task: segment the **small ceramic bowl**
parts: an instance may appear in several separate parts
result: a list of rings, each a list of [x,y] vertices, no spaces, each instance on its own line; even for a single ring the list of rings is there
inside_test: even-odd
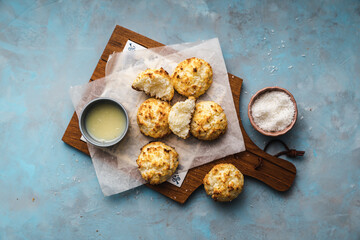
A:
[[[127,112],[123,106],[121,104],[114,100],[110,98],[97,98],[87,103],[89,104],[86,104],[80,116],[79,123],[80,130],[86,141],[96,146],[101,147],[107,147],[112,146],[116,144],[122,140],[126,134],[128,130],[129,124],[129,120]],[[89,110],[97,104],[101,103],[105,103],[103,102],[109,102],[114,104],[124,113],[126,120],[126,124],[124,132],[121,135],[114,139],[110,141],[99,141],[91,136],[88,131],[87,131],[85,122],[87,114],[88,114]]]
[[[287,90],[283,88],[279,87],[267,87],[260,90],[252,96],[248,105],[248,116],[250,120],[250,122],[255,129],[262,134],[268,136],[279,136],[284,134],[290,130],[291,130],[295,123],[296,122],[298,113],[297,106],[296,102],[292,94]],[[256,99],[261,95],[270,91],[281,91],[286,93],[290,97],[292,102],[293,102],[295,109],[295,113],[292,121],[290,125],[283,130],[274,132],[270,131],[266,131],[262,129],[258,126],[256,125],[252,116],[252,106]]]

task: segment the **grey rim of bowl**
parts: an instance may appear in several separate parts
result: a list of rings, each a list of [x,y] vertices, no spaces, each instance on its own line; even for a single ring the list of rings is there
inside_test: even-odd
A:
[[[280,87],[274,86],[276,87],[266,87],[258,91],[252,96],[248,105],[248,115],[250,122],[254,129],[261,133],[262,134],[267,136],[274,137],[283,135],[292,129],[296,122],[298,113],[297,104],[295,99],[291,93],[286,89]],[[295,108],[295,112],[294,117],[291,123],[288,127],[281,131],[273,132],[266,131],[262,129],[258,126],[255,123],[253,119],[251,111],[252,105],[257,98],[261,95],[269,91],[280,91],[284,92],[289,95],[290,98],[293,103]]]
[[[113,99],[104,97],[94,99],[93,100],[86,104],[80,116],[79,121],[79,127],[82,134],[86,140],[88,142],[96,146],[101,147],[109,147],[114,145],[121,141],[125,136],[128,130],[129,124],[129,120],[127,112],[123,105]],[[124,113],[126,117],[126,126],[124,131],[122,135],[111,141],[107,142],[100,142],[90,136],[86,129],[85,122],[85,118],[88,112],[91,108],[92,107],[101,102],[105,102],[106,101],[111,102],[116,104]]]

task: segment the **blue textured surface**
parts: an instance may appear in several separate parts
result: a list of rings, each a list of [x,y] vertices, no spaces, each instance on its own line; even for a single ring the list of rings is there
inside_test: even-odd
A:
[[[137,239],[204,239],[360,239],[360,234],[360,98],[360,1],[250,1],[246,2],[198,1],[122,1],[45,1],[0,1],[0,170],[0,239]],[[70,86],[87,82],[116,24],[126,27],[165,44],[171,44],[219,37],[228,71],[244,79],[241,100],[241,117],[249,135],[261,148],[268,139],[251,129],[246,113],[247,105],[252,94],[266,86],[278,85],[291,91],[298,102],[299,116],[297,124],[291,132],[282,137],[291,146],[307,152],[305,157],[292,160],[298,171],[294,186],[287,193],[280,193],[253,179],[246,178],[245,189],[238,199],[229,204],[214,203],[201,188],[193,194],[185,205],[180,205],[145,187],[140,187],[121,195],[103,197],[90,159],[67,145],[60,140],[73,112],[68,92]]]

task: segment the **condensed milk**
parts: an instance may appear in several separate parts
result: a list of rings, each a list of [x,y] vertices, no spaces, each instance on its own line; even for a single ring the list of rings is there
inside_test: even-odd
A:
[[[124,131],[126,127],[126,117],[124,113],[115,103],[107,102],[98,103],[91,108],[87,114],[85,121],[85,126],[90,136],[99,141],[102,142],[112,141],[121,135]]]
[[[80,129],[83,135],[87,141],[97,146],[104,147],[110,146],[115,144],[121,140],[125,135],[127,131],[128,127],[128,117],[126,111],[122,105],[111,99],[105,98],[99,98],[90,102],[84,109],[81,115],[79,125],[80,123]]]

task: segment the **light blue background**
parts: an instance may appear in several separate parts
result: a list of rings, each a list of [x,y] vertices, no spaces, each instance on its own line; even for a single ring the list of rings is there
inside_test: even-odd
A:
[[[0,239],[254,239],[360,239],[360,234],[360,109],[360,1],[354,1],[205,1],[4,1],[0,1],[0,202]],[[68,93],[70,85],[87,83],[116,24],[121,25],[165,44],[186,42],[219,37],[228,71],[244,79],[240,103],[243,123],[250,137],[262,148],[268,139],[253,130],[246,115],[247,104],[252,94],[263,87],[277,85],[285,88],[292,92],[298,102],[299,116],[297,124],[291,132],[282,137],[291,147],[306,151],[305,157],[290,160],[298,168],[297,176],[291,191],[280,193],[247,176],[244,191],[238,199],[229,204],[222,204],[211,201],[202,188],[194,193],[185,205],[181,205],[145,187],[140,187],[121,195],[103,197],[90,158],[63,143],[61,138],[74,111]],[[272,148],[272,154],[281,149]]]

